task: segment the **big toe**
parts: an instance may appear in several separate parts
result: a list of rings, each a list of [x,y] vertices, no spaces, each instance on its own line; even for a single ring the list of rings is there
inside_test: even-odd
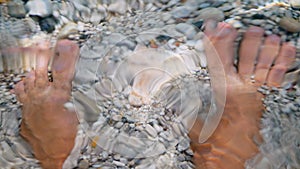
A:
[[[67,40],[62,40],[57,43],[57,44],[54,58],[52,66],[53,78],[53,83],[58,87],[65,87],[60,85],[69,85],[73,78],[75,70],[75,66],[79,56],[79,48],[77,44],[71,41]]]
[[[207,56],[208,66],[209,70],[210,70],[212,75],[216,74],[216,76],[219,75],[220,70],[217,69],[221,67],[223,68],[226,74],[234,74],[235,70],[234,65],[234,54],[235,56],[234,47],[234,42],[237,36],[237,32],[233,27],[226,23],[218,23],[216,27],[215,26],[213,21],[209,21],[206,23],[205,30],[205,34],[208,36],[204,38],[205,43],[205,52]]]

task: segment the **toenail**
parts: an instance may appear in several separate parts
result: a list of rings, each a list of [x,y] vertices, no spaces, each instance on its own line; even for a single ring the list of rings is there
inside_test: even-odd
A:
[[[229,27],[223,27],[221,30],[222,32],[227,34],[231,32],[231,28]]]
[[[254,26],[253,26],[249,28],[248,31],[254,33],[263,33],[264,31],[262,28]]]
[[[279,36],[275,35],[270,35],[269,34],[268,39],[270,42],[275,42],[276,43],[281,41],[279,40],[281,40]]]
[[[293,50],[296,50],[295,46],[293,42],[287,42],[283,43],[283,46],[287,47]]]

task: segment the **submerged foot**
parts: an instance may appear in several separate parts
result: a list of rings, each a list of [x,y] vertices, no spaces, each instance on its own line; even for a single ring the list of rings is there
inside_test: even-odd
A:
[[[264,30],[258,27],[250,27],[245,34],[239,50],[239,61],[237,69],[234,66],[234,42],[237,36],[237,31],[229,25],[225,23],[220,23],[215,26],[213,22],[208,22],[206,28],[205,33],[207,36],[206,43],[206,51],[210,73],[213,80],[218,81],[220,73],[216,71],[215,64],[219,59],[223,65],[226,82],[226,102],[224,112],[220,122],[217,128],[211,137],[204,144],[199,144],[196,136],[191,135],[192,141],[192,148],[195,152],[194,159],[197,168],[222,169],[243,169],[245,161],[253,156],[259,151],[258,146],[261,139],[259,132],[260,119],[262,115],[263,109],[261,98],[264,97],[256,90],[260,85],[265,84],[271,86],[280,86],[286,71],[295,58],[295,47],[288,43],[280,44],[280,38],[276,35],[271,35],[264,38]],[[255,82],[250,81],[253,74]],[[213,85],[216,91],[218,87]]]
[[[59,41],[55,50],[55,55],[52,68],[53,76],[53,82],[48,81],[47,71],[49,59],[53,54],[47,43],[41,43],[35,48],[31,50],[37,57],[36,70],[32,71],[20,82],[15,86],[15,92],[19,101],[23,104],[22,111],[22,120],[20,134],[29,142],[33,149],[35,157],[40,161],[43,168],[52,169],[62,168],[63,163],[69,154],[73,147],[76,134],[78,121],[75,112],[71,112],[64,108],[64,104],[69,100],[71,93],[71,81],[72,81],[79,50],[77,45],[69,41]]]

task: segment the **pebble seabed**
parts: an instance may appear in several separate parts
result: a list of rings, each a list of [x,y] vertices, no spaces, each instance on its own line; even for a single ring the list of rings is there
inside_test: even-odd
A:
[[[210,96],[209,74],[206,69],[206,61],[202,43],[203,33],[201,32],[203,21],[210,18],[230,23],[242,33],[251,25],[264,27],[266,35],[273,34],[281,35],[282,41],[289,41],[295,44],[297,48],[297,59],[288,71],[282,88],[270,88],[263,86],[258,90],[266,96],[263,100],[265,111],[261,120],[261,131],[264,141],[260,146],[260,153],[245,163],[245,168],[268,169],[295,169],[300,168],[300,83],[299,79],[300,61],[300,5],[295,1],[272,1],[246,0],[242,1],[230,0],[225,1],[187,0],[158,0],[154,1],[146,0],[112,0],[88,1],[76,0],[64,1],[34,0],[26,2],[21,0],[7,1],[0,1],[0,46],[1,50],[11,46],[18,46],[25,47],[41,39],[48,40],[55,44],[57,39],[69,39],[77,41],[81,48],[80,59],[76,67],[73,91],[73,100],[66,104],[66,108],[75,108],[78,112],[81,123],[79,127],[75,146],[71,154],[65,163],[64,168],[78,168],[125,169],[129,168],[144,169],[160,169],[173,168],[183,169],[194,168],[192,161],[193,152],[189,149],[190,143],[185,125],[177,118],[181,116],[171,106],[180,101],[186,107],[195,106],[190,96],[185,95],[179,100],[174,99],[181,93],[197,93],[200,99],[201,107],[197,113],[205,118],[207,114],[207,108],[211,106]],[[150,99],[150,104],[143,104],[129,99],[129,94],[132,89],[130,80],[121,85],[111,78],[112,68],[118,68],[122,71],[122,64],[129,64],[127,57],[142,46],[162,49],[181,55],[191,55],[196,52],[195,66],[190,66],[188,71],[170,78],[168,83],[177,85],[166,85],[162,90],[172,94],[159,93]],[[6,169],[15,168],[40,168],[38,161],[34,158],[28,144],[18,135],[21,116],[21,106],[10,91],[22,77],[24,72],[32,67],[19,60],[25,56],[15,55],[11,56],[2,51],[0,58],[0,103],[0,168]],[[111,83],[115,86],[114,90],[105,90]],[[95,90],[100,95],[94,99]],[[237,38],[237,45],[241,39]]]

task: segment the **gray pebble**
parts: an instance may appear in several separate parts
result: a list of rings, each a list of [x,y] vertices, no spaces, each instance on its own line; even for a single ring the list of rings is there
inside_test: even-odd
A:
[[[266,22],[263,20],[255,19],[250,22],[255,25],[260,26],[264,23]]]
[[[109,5],[107,9],[108,9],[109,12],[112,12],[117,13],[122,15],[123,13],[124,15],[127,9],[127,4],[125,0],[120,0],[116,1],[116,2]]]
[[[122,122],[118,122],[113,126],[119,129],[125,124]]]
[[[111,44],[116,44],[126,39],[126,36],[122,35],[124,34],[118,33],[112,33],[111,35],[105,38],[105,41],[107,38],[107,41]]]
[[[190,141],[188,139],[185,139],[181,140],[177,146],[177,148],[179,151],[183,151],[187,150],[190,146]]]
[[[147,124],[146,123],[145,129],[149,135],[150,134],[152,137],[156,138],[154,137],[157,137],[157,132],[151,125]]]
[[[176,25],[176,30],[179,32],[183,33],[187,38],[188,39],[193,39],[197,33],[194,26],[191,25],[186,23],[180,23]]]
[[[7,5],[8,9],[8,14],[13,17],[20,18],[24,18],[26,14],[26,13],[23,1],[19,0],[15,0],[13,1],[9,1]]]
[[[46,17],[51,15],[53,11],[52,6],[52,4],[50,0],[30,0],[32,1],[28,1],[25,6],[28,10],[29,11],[28,14],[31,15],[35,16]]]
[[[189,8],[185,6],[181,6],[181,7],[174,8],[174,9],[171,13],[174,18],[183,18],[188,17],[191,13],[192,12]]]
[[[201,19],[205,20],[209,19],[213,19],[217,21],[223,21],[225,17],[223,12],[220,10],[216,8],[210,7],[209,8],[205,8],[199,11],[199,16],[196,18],[200,20]]]
[[[125,165],[125,164],[119,161],[113,161],[114,164],[120,167],[124,167]]]

